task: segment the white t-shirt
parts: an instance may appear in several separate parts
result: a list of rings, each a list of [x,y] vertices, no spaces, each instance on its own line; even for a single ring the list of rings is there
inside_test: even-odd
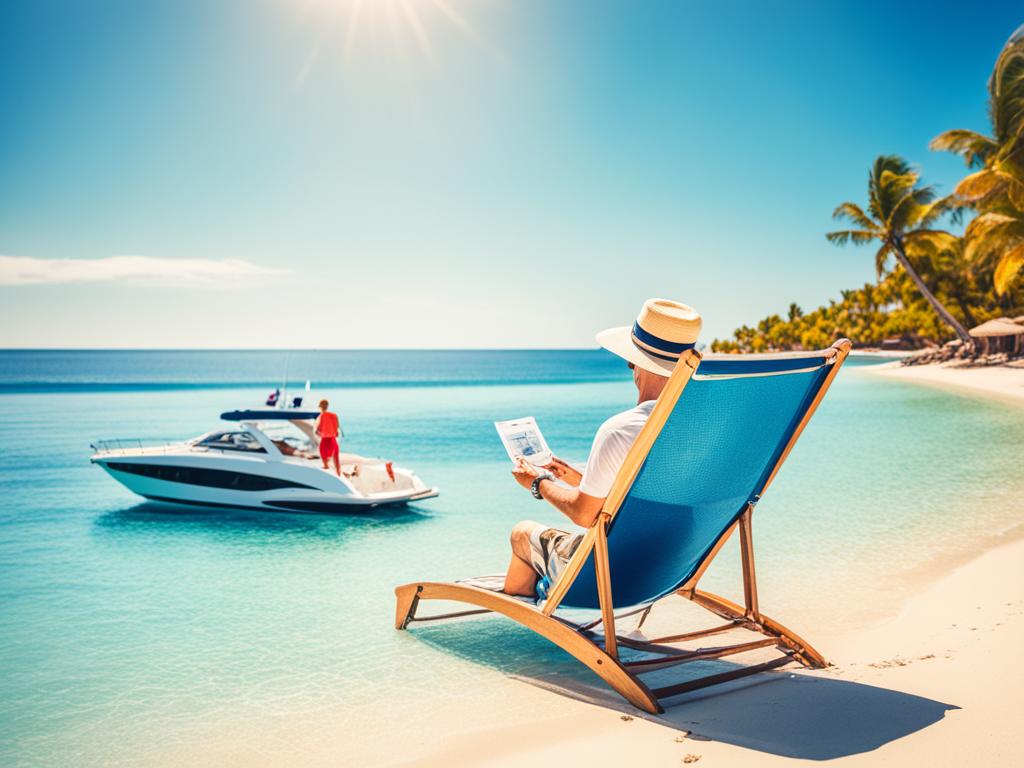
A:
[[[587,463],[579,488],[581,492],[593,497],[602,498],[606,497],[629,451],[649,417],[656,401],[650,400],[639,404],[636,407],[613,416],[604,422],[595,436]]]

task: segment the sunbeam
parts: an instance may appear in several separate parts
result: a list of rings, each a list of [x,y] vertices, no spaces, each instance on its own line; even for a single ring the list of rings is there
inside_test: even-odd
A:
[[[417,13],[410,0],[398,0],[401,9],[416,39],[418,45],[423,55],[433,63],[435,60],[428,36],[421,22]]]
[[[357,54],[361,38],[376,25],[382,25],[389,29],[400,54],[402,47],[409,48],[414,46],[419,56],[433,64],[438,64],[438,52],[430,34],[432,18],[441,18],[474,44],[502,64],[506,63],[504,56],[467,18],[458,6],[458,0],[307,0],[300,5],[299,15],[304,18],[313,17],[320,29],[315,35],[296,77],[296,87],[301,88],[321,60],[324,46],[329,46],[335,29],[340,26],[343,30],[340,42],[343,61],[349,65]]]
[[[350,60],[352,48],[354,43],[356,31],[358,27],[360,13],[364,0],[352,0],[348,20],[345,37],[345,46],[344,51],[346,63]]]

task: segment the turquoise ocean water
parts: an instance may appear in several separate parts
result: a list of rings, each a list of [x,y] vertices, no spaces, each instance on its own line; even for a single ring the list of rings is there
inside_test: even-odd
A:
[[[467,728],[534,717],[511,676],[589,675],[554,649],[501,620],[485,619],[472,633],[462,624],[426,628],[414,635],[393,631],[393,585],[417,579],[449,579],[504,570],[510,525],[526,517],[558,524],[558,515],[514,485],[492,421],[534,414],[557,454],[583,462],[595,429],[608,416],[634,404],[630,373],[605,352],[539,352],[303,352],[0,352],[0,766],[280,764],[327,753],[331,765],[363,764],[393,749],[437,746],[437,720],[449,715]],[[865,623],[897,605],[918,574],[975,553],[1022,522],[1020,451],[1024,409],[867,376],[851,360],[754,517],[763,605],[809,636],[819,622]],[[146,505],[88,462],[90,440],[103,437],[186,438],[207,431],[223,410],[257,403],[287,369],[294,382],[312,378],[316,392],[330,397],[343,418],[349,450],[392,458],[442,489],[440,498],[398,511],[350,517],[198,511]],[[708,572],[711,586],[731,591],[727,568]]]

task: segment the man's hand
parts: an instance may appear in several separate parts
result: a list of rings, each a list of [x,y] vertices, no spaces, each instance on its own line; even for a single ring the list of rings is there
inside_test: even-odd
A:
[[[527,462],[522,456],[516,458],[512,471],[513,476],[519,484],[527,490],[531,490],[533,481],[543,473],[539,468]]]
[[[575,524],[585,528],[592,525],[603,507],[605,499],[590,496],[581,492],[578,488],[565,488],[552,483],[544,487],[544,499],[565,515]],[[554,467],[537,468],[521,457],[516,457],[512,473],[517,482],[526,489],[531,490],[534,479]],[[568,468],[576,474],[580,474],[570,467]]]
[[[552,473],[556,479],[563,481],[572,486],[578,487],[582,478],[582,474],[577,470],[562,459],[553,456],[551,462],[543,468]]]

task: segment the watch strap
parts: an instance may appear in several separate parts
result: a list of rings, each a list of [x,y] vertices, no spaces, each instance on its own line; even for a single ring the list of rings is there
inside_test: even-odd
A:
[[[531,484],[531,493],[534,498],[540,500],[544,498],[540,492],[540,483],[545,480],[554,480],[554,476],[549,473],[545,473],[536,477]]]

